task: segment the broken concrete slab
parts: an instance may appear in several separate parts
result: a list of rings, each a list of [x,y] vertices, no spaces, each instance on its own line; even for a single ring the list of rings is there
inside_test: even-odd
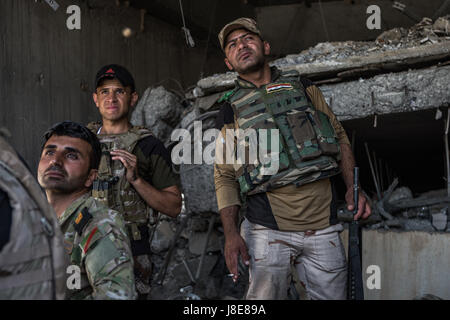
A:
[[[385,69],[389,71],[395,67],[397,69],[402,68],[407,68],[409,64],[414,64],[419,62],[423,63],[427,61],[438,61],[448,57],[450,54],[450,40],[445,42],[425,45],[417,47],[400,49],[394,51],[378,52],[372,52],[365,56],[351,56],[341,60],[330,59],[319,62],[312,62],[297,64],[277,60],[271,64],[285,71],[296,70],[304,77],[317,79],[326,78],[332,78],[340,72],[359,68],[375,66],[379,69]],[[221,75],[216,75],[199,80],[197,84],[205,94],[208,94],[232,88],[237,75],[234,73],[228,73]]]
[[[436,20],[433,25],[433,30],[436,34],[443,35],[447,36],[450,35],[450,15],[449,15],[445,17],[441,17],[437,19]]]
[[[172,239],[174,235],[174,233],[170,226],[169,222],[165,220],[162,220],[158,225],[155,232],[153,239],[151,243],[151,248],[152,252],[157,253],[159,253],[168,249],[170,245]]]
[[[215,192],[214,181],[213,177],[214,173],[213,165],[208,165],[205,164],[201,165],[180,165],[180,176],[187,203],[187,208],[188,212],[195,212],[199,213],[206,212],[218,212],[217,202]]]
[[[414,299],[414,297],[427,293],[433,294],[444,299],[450,299],[450,288],[446,279],[450,279],[450,270],[447,265],[450,260],[450,248],[448,244],[450,240],[450,233],[410,231],[406,232],[398,231],[362,230],[362,270],[369,270],[368,266],[377,266],[379,277],[379,289],[370,289],[365,285],[364,296],[366,300]]]
[[[207,236],[207,232],[192,232],[189,241],[189,251],[194,254],[198,254],[198,255],[202,254],[205,243]],[[212,230],[208,243],[206,252],[212,252],[221,250],[222,246],[220,238],[220,234],[216,231]]]
[[[148,88],[140,99],[134,111],[133,111],[130,122],[134,125],[143,125],[150,129],[154,135],[164,142],[169,141],[171,132],[180,121],[184,108],[182,104],[182,98],[167,90],[164,87],[160,86],[155,88]]]
[[[187,271],[183,263],[179,263],[171,270],[171,274],[175,278],[177,282],[180,287],[185,286],[191,283],[191,280]],[[212,269],[217,261],[218,257],[217,255],[206,255],[204,259],[201,276],[200,274],[200,279],[207,278]],[[196,258],[192,259],[186,261],[187,264],[192,274],[195,276],[198,266],[200,259]]]
[[[412,192],[409,187],[404,186],[398,188],[393,191],[387,202],[390,203],[392,203],[400,200],[411,199],[413,198]]]
[[[431,216],[431,222],[434,228],[438,231],[444,231],[447,229],[448,217],[448,209],[449,208],[445,207],[443,208],[439,208],[439,212],[432,211]]]
[[[450,66],[444,66],[417,70],[411,70],[407,72],[392,73],[379,75],[369,79],[348,82],[329,85],[324,85],[319,87],[332,110],[340,121],[358,118],[362,118],[376,114],[384,114],[422,110],[446,106],[450,103],[450,92],[448,84],[450,83]]]
[[[222,92],[219,92],[205,97],[201,97],[195,100],[194,107],[204,111],[208,111],[223,95],[226,91]]]

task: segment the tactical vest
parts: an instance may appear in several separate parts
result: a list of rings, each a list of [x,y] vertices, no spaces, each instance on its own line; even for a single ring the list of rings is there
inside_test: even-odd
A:
[[[127,132],[122,134],[114,134],[108,135],[96,134],[101,127],[101,123],[89,123],[88,128],[95,133],[101,142],[102,154],[98,172],[98,177],[93,183],[92,196],[106,206],[121,213],[127,225],[130,238],[137,241],[141,239],[141,234],[137,226],[146,225],[153,222],[154,212],[140,196],[126,178],[126,170],[122,163],[118,160],[112,161],[110,151],[120,149],[125,150],[132,153],[140,139],[153,135],[146,127],[134,126]]]
[[[56,215],[46,199],[36,181],[14,151],[0,135],[0,188],[7,193],[12,211],[12,222],[9,242],[0,251],[0,299],[64,299],[65,291],[66,268],[68,263],[63,246],[63,238],[57,222]]]
[[[330,177],[339,173],[340,149],[336,134],[327,115],[316,109],[308,99],[299,75],[296,71],[283,72],[276,81],[259,88],[243,85],[237,80],[237,87],[225,99],[229,101],[236,117],[237,124],[240,129],[255,129],[257,133],[257,141],[261,141],[262,133],[267,134],[267,153],[279,151],[279,169],[275,174],[265,175],[262,170],[263,167],[270,167],[270,163],[262,164],[259,159],[253,163],[246,162],[241,165],[234,165],[242,196],[263,192],[290,184],[300,186],[318,180]],[[279,150],[271,150],[270,135],[270,129],[279,129]]]

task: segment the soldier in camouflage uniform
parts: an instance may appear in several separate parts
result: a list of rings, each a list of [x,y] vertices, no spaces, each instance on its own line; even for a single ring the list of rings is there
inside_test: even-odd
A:
[[[67,282],[67,299],[135,299],[137,295],[134,284],[133,263],[130,245],[123,220],[119,213],[106,207],[91,197],[91,189],[92,183],[96,177],[101,151],[100,144],[96,136],[84,126],[71,122],[64,122],[54,125],[44,136],[44,142],[38,168],[38,182],[45,190],[49,202],[55,210],[64,238],[64,246],[69,257],[71,266],[70,270],[71,274]]]
[[[97,178],[94,182],[92,195],[96,199],[111,208],[120,212],[125,221],[128,234],[130,238],[134,261],[136,286],[140,299],[145,299],[150,291],[150,284],[152,272],[151,251],[151,236],[158,220],[158,212],[175,218],[181,211],[181,194],[179,190],[179,177],[173,173],[170,155],[161,141],[151,134],[150,130],[144,127],[132,126],[129,121],[129,116],[138,99],[133,77],[124,67],[115,64],[102,67],[96,75],[93,98],[102,118],[102,122],[90,123],[87,127],[98,136],[102,147],[102,155]]]
[[[225,61],[228,68],[239,73],[234,88],[220,99],[220,110],[217,120],[217,126],[223,136],[217,139],[214,171],[217,200],[225,235],[225,260],[235,282],[238,278],[238,260],[240,256],[249,268],[249,286],[246,299],[286,299],[291,277],[294,269],[310,299],[346,299],[346,259],[339,233],[344,227],[332,223],[330,216],[335,207],[335,195],[330,178],[341,172],[347,188],[346,199],[349,210],[353,210],[353,169],[355,165],[349,141],[341,125],[326,103],[319,89],[310,81],[302,77],[295,71],[281,71],[268,65],[267,56],[271,52],[269,43],[263,40],[255,21],[248,18],[240,18],[226,25],[219,34],[219,42],[226,56]],[[277,156],[268,163],[263,158],[255,161],[248,157],[244,162],[226,163],[223,155],[236,153],[236,144],[243,145],[247,156],[252,155],[251,139],[230,138],[227,129],[254,130],[260,143],[264,140],[269,142],[263,148]],[[369,217],[371,211],[364,196],[360,196],[356,219]],[[239,207],[246,202],[246,214],[239,233],[237,225]],[[273,165],[276,170],[271,172],[265,170]],[[274,131],[279,135],[267,135]]]
[[[66,271],[68,260],[63,247],[63,238],[53,210],[47,201],[35,178],[31,174],[21,158],[2,136],[0,128],[0,300],[9,299],[13,300],[18,299],[65,299]]]

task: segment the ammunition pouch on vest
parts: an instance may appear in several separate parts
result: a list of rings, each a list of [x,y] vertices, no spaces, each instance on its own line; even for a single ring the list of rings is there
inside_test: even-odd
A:
[[[274,165],[274,161],[262,163],[259,159],[251,163],[246,159],[243,165],[235,165],[236,177],[239,183],[242,196],[263,192],[290,184],[300,186],[318,180],[330,177],[339,173],[340,148],[335,131],[328,116],[324,113],[316,109],[308,99],[298,73],[293,71],[282,74],[278,80],[260,88],[250,87],[242,87],[237,83],[238,88],[227,99],[233,108],[239,129],[255,129],[258,142],[263,138],[267,141],[267,153],[278,152],[278,171],[274,174],[265,174],[263,169]],[[272,149],[270,139],[271,129],[279,129],[278,151]],[[246,143],[246,155],[248,155],[248,143]]]
[[[130,239],[137,241],[142,239],[139,227],[143,225],[151,225],[155,223],[157,213],[152,210],[140,196],[126,178],[126,170],[122,163],[118,160],[113,161],[109,151],[120,149],[132,153],[139,141],[144,138],[153,135],[150,131],[144,127],[133,126],[127,133],[121,134],[104,135],[100,134],[97,135],[101,143],[102,150],[102,154],[98,171],[98,177],[93,183],[92,192],[92,196],[106,206],[111,208],[121,213],[126,223]],[[100,129],[101,123],[89,123],[88,128],[95,133]]]

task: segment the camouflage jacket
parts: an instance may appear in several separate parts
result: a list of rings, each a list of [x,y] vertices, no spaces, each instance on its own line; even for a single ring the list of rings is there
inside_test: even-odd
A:
[[[67,299],[136,299],[133,269],[133,263],[130,245],[123,220],[118,212],[107,208],[92,198],[89,194],[85,194],[71,204],[59,218],[59,223],[64,235],[64,246],[70,257],[71,266],[78,266],[72,269],[73,276],[69,275],[67,283],[68,290]],[[78,267],[80,272],[79,280],[75,277]]]

